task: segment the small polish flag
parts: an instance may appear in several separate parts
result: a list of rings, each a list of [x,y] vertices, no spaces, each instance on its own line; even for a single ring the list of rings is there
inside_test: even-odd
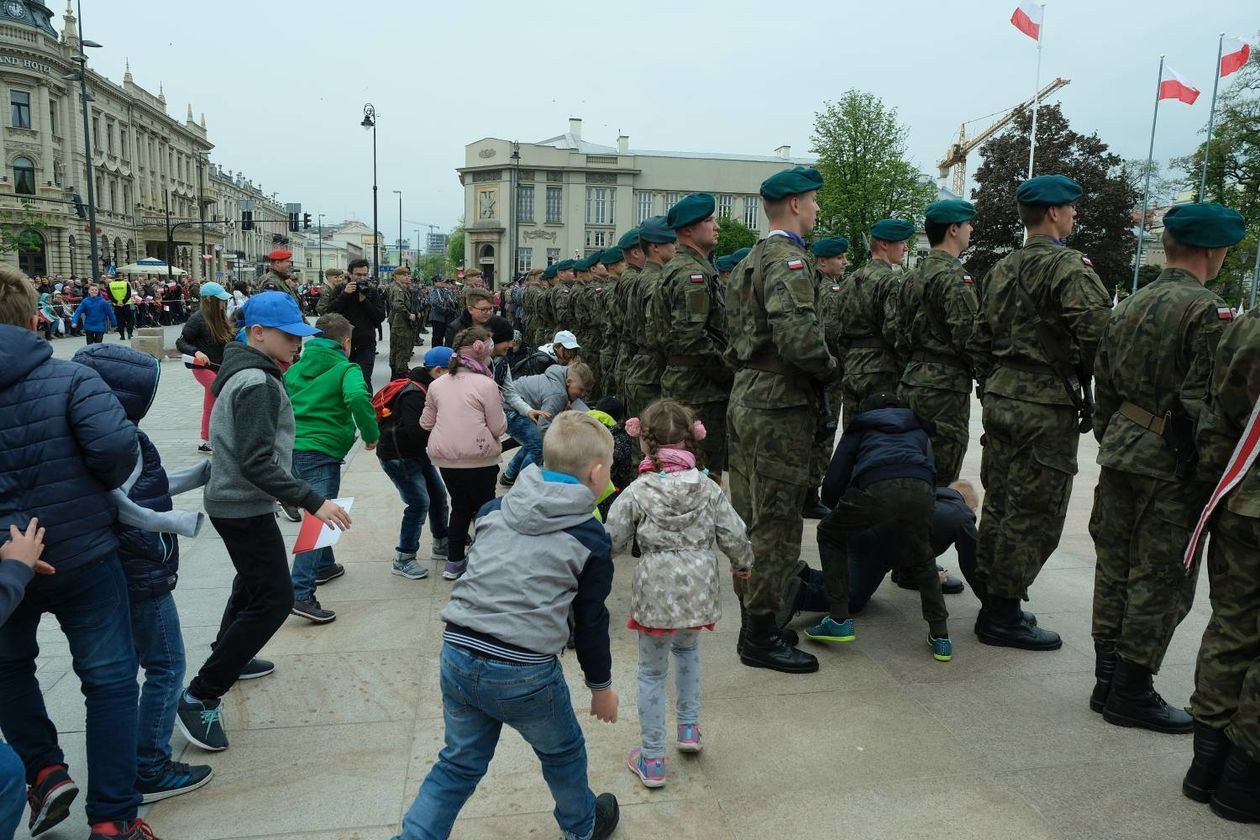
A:
[[[1043,16],[1043,10],[1039,5],[1028,2],[1020,2],[1010,19],[1014,26],[1033,40],[1039,40]]]
[[[1158,99],[1176,99],[1188,105],[1192,105],[1200,95],[1200,90],[1187,82],[1171,68],[1165,65],[1159,91]]]
[[[1241,69],[1246,63],[1250,56],[1251,48],[1247,41],[1232,36],[1222,39],[1222,51],[1219,72],[1221,78],[1225,77]]]
[[[341,537],[342,531],[330,525],[324,523],[309,513],[305,513],[292,553],[297,554],[335,545]],[[348,497],[331,500],[349,512],[354,502],[354,497]]]

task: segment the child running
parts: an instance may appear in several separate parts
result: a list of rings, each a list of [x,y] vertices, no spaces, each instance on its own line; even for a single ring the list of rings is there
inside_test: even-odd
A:
[[[638,439],[644,458],[638,468],[640,477],[626,487],[611,508],[607,528],[615,553],[625,550],[636,538],[642,553],[633,579],[631,613],[626,627],[639,632],[638,705],[642,744],[629,752],[628,765],[646,787],[657,788],[665,785],[666,678],[670,651],[675,659],[677,691],[677,745],[680,753],[701,751],[699,633],[700,629],[713,629],[721,614],[717,547],[731,559],[732,573],[741,579],[751,576],[752,548],[744,524],[718,486],[697,465],[697,443],[705,437],[705,428],[684,406],[671,400],[661,400],[648,407],[640,417],[627,420],[627,432]]]

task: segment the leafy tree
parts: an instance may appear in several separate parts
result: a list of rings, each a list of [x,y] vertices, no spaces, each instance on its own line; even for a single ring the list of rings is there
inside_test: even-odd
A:
[[[22,210],[14,210],[0,211],[0,254],[8,254],[24,249],[37,249],[44,243],[39,232],[47,227],[47,220],[36,212],[34,203],[26,199],[21,199]]]
[[[451,234],[448,244],[446,255],[448,261],[453,265],[458,267],[463,265],[465,256],[465,232],[463,228],[459,227]]]
[[[1075,230],[1067,244],[1089,255],[1098,274],[1109,288],[1130,283],[1135,245],[1133,209],[1140,200],[1139,188],[1125,175],[1124,161],[1094,134],[1083,135],[1072,130],[1057,104],[1041,106],[1039,110],[1035,173],[1061,173],[1077,181],[1084,191]],[[999,258],[1022,245],[1023,230],[1016,213],[1015,189],[1027,174],[1031,111],[1022,108],[1013,121],[1011,129],[990,139],[980,149],[983,162],[976,173],[976,187],[972,195],[977,213],[967,264],[972,273],[981,277]]]
[[[759,237],[758,232],[748,227],[738,220],[728,215],[723,215],[718,220],[719,228],[718,241],[714,251],[716,255],[728,255],[741,248],[755,245]]]
[[[815,235],[845,235],[853,245],[849,251],[850,263],[858,267],[868,259],[863,238],[875,221],[889,217],[918,219],[925,205],[937,197],[936,187],[906,158],[906,129],[898,122],[896,109],[888,107],[875,95],[850,88],[835,102],[827,102],[815,118],[811,150],[817,157],[824,184],[817,197],[821,208]]]
[[[445,254],[432,253],[423,255],[418,258],[415,265],[415,275],[419,278],[426,280],[438,274],[449,275],[453,273],[448,260]]]

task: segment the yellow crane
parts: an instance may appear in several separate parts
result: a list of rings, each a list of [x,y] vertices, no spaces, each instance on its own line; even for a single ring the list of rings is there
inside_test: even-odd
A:
[[[962,124],[959,129],[958,140],[951,145],[944,157],[938,164],[940,181],[943,188],[952,171],[952,191],[962,198],[966,185],[966,161],[968,153],[977,147],[994,134],[1006,127],[1014,118],[1019,109],[1030,107],[1034,101],[1040,102],[1054,92],[1071,83],[1068,79],[1056,78],[1039,91],[1034,98],[1030,98],[1008,110],[999,119],[975,137],[968,138],[966,132],[967,125],[995,115],[991,114]]]

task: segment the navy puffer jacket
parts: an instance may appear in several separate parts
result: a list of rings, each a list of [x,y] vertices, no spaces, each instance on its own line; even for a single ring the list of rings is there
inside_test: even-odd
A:
[[[97,371],[113,391],[131,422],[138,424],[145,417],[156,394],[160,377],[160,367],[156,359],[123,344],[91,344],[75,353],[74,360]],[[119,524],[115,527],[119,542],[119,553],[133,601],[154,597],[174,590],[177,580],[179,553],[178,538],[173,534],[152,532]],[[139,506],[154,511],[165,512],[173,509],[168,479],[157,449],[141,429],[137,433],[142,462],[141,471],[128,492],[128,497]]]
[[[38,334],[23,328],[0,324],[0,544],[8,540],[11,523],[23,530],[33,516],[47,529],[43,559],[62,572],[113,554],[118,544],[113,529],[114,513],[106,492],[122,485],[136,465],[137,430],[98,373],[74,362],[53,359],[51,346]]]

